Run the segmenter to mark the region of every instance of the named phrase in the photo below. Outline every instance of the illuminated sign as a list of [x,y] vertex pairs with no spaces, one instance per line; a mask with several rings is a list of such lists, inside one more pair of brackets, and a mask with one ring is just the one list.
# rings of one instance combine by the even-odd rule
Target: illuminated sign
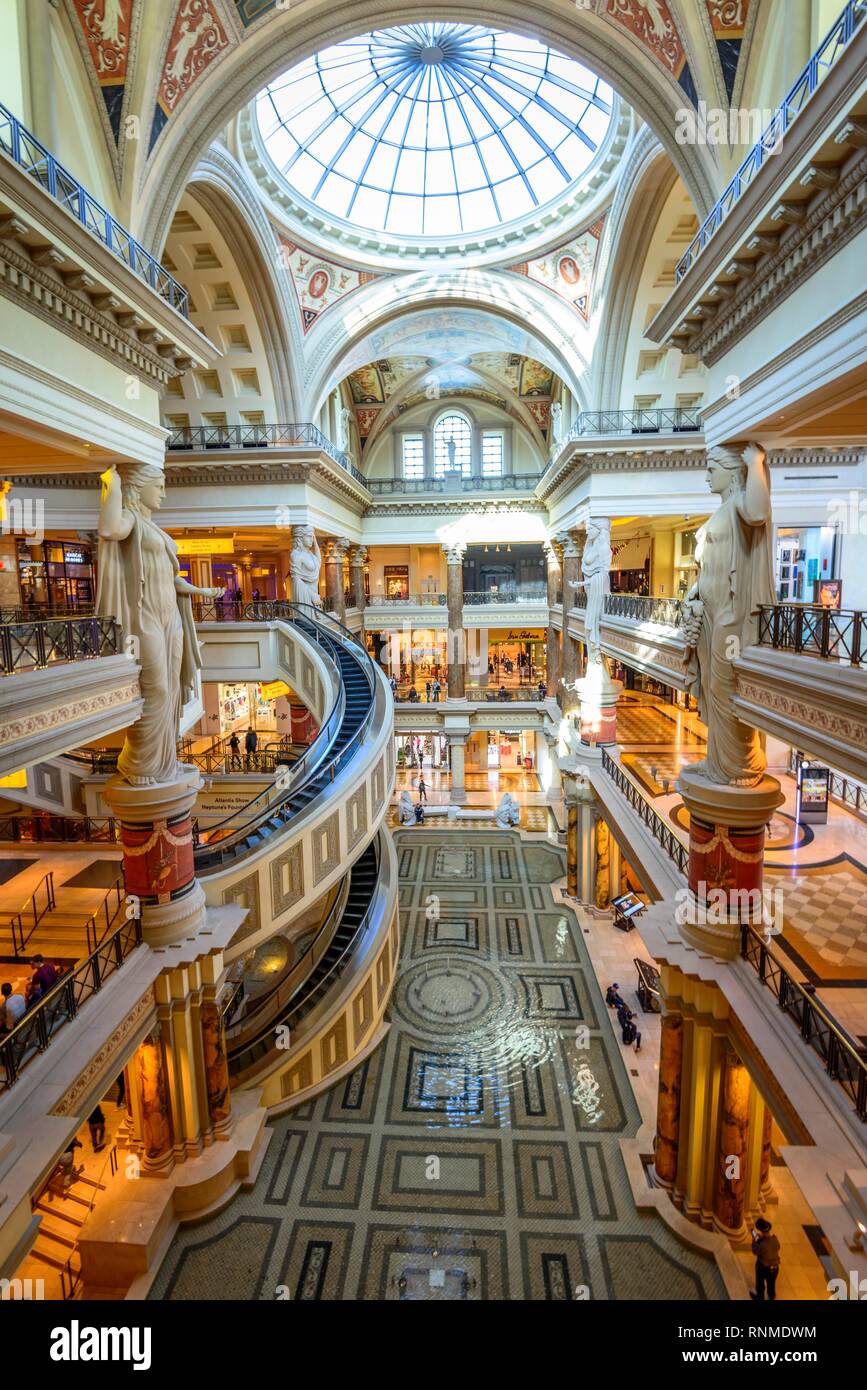
[[176,538],[177,551],[179,555],[195,556],[208,555],[234,554],[234,537],[210,537],[206,538],[190,537]]
[[268,701],[290,694],[290,687],[282,680],[277,680],[266,683],[259,684],[259,691],[261,700]]

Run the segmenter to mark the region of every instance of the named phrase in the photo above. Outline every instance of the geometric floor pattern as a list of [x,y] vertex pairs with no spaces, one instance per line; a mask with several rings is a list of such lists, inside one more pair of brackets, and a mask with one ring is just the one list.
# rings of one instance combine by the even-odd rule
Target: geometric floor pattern
[[726,1294],[714,1262],[682,1246],[658,1218],[636,1213],[617,1141],[636,1132],[639,1118],[621,1053],[574,914],[555,905],[548,885],[564,874],[563,852],[506,831],[415,830],[396,834],[401,880],[402,958],[390,1012],[391,1028],[381,1048],[332,1090],[272,1123],[275,1132],[256,1186],[212,1219],[177,1234],[149,1297],[166,1299],[421,1300],[721,1299]]

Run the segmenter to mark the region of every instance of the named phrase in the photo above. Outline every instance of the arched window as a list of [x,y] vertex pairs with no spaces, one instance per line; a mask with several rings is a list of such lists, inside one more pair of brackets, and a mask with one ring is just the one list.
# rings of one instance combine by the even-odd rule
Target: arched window
[[469,421],[462,413],[450,412],[440,417],[434,428],[434,477],[439,478],[456,475],[469,476],[471,472],[472,450],[472,429]]

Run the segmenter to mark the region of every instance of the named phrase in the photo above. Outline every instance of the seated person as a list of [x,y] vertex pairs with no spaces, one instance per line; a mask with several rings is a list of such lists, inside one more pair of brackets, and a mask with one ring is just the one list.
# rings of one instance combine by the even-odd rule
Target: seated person
[[608,1008],[616,1008],[622,1006],[623,1002],[619,992],[619,986],[617,982],[613,982],[607,989],[605,998]]
[[45,961],[43,955],[39,954],[33,957],[30,963],[34,970],[33,983],[39,985],[40,997],[48,992],[58,980],[58,971],[54,965]]
[[0,988],[2,995],[0,1002],[0,1031],[5,1032],[11,1031],[24,1015],[27,1005],[25,998],[20,992],[13,991],[13,985],[5,981]]

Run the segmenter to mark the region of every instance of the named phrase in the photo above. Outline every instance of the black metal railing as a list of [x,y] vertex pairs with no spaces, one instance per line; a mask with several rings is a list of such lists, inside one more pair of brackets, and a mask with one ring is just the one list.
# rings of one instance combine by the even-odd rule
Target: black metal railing
[[66,844],[70,843],[115,845],[120,842],[120,823],[111,817],[105,818],[83,817],[57,815],[47,811],[34,811],[28,813],[16,812],[0,817],[0,842],[20,844]]
[[20,910],[10,916],[8,926],[11,936],[11,948],[13,956],[17,959],[24,955],[28,942],[44,917],[54,909],[56,904],[53,876],[53,872],[49,871],[45,874]]
[[524,604],[547,604],[547,587],[543,582],[537,585],[531,584],[499,587],[496,591],[487,590],[481,591],[463,591],[463,602],[465,606]]
[[541,688],[537,685],[505,686],[499,687],[492,685],[485,686],[465,685],[465,697],[468,701],[497,703],[508,702],[522,702],[539,703],[547,699],[547,686]]
[[371,595],[367,602],[369,606],[375,608],[408,605],[427,607],[447,607],[447,595],[443,593],[429,593],[427,594],[413,594],[386,596],[380,595]]
[[689,860],[689,850],[681,842],[672,830],[650,805],[637,786],[603,748],[602,753],[602,766],[657,841],[667,853],[681,873],[686,874]]
[[63,1025],[75,1018],[81,1008],[123,964],[127,957],[142,941],[141,922],[137,917],[124,921],[89,955],[68,972],[28,1011],[14,1028],[0,1038],[0,1085],[7,1088],[14,1084],[24,1066],[47,1048]]
[[867,14],[867,3],[863,0],[849,0],[829,32],[814,53],[778,108],[758,141],[749,152],[676,267],[676,282],[680,283],[768,160],[778,151],[784,135],[807,105],[825,75],[846,48]]
[[[680,625],[682,613],[682,600],[669,597],[646,596],[622,593],[613,593],[606,595],[604,602],[604,615],[621,617],[644,623],[651,623],[676,627]],[[578,590],[578,594],[584,595],[585,590]]]
[[794,977],[771,950],[763,935],[748,923],[741,923],[741,957],[753,967],[762,983],[771,990],[781,1008],[796,1024],[804,1041],[819,1055],[829,1076],[840,1085],[852,1102],[860,1119],[867,1120],[867,1059],[861,1055],[855,1045],[811,993],[811,986],[805,986]]
[[67,618],[33,619],[0,624],[0,675],[10,675],[23,670],[40,669],[55,663],[78,661],[118,653],[121,643],[120,628],[112,617],[74,617]]
[[[248,755],[243,745],[235,753],[230,746],[229,736],[214,741],[206,750],[194,751],[186,740],[178,744],[178,758],[180,762],[194,765],[208,775],[228,775],[239,772],[272,775],[296,761],[307,746],[277,737],[269,742],[260,741],[256,751]],[[63,757],[85,768],[94,776],[111,775],[116,771],[120,748],[83,748],[66,752]]]
[[778,604],[760,608],[758,644],[765,646],[857,666],[864,664],[867,659],[867,625],[862,611],[826,608],[821,606],[789,604]]
[[255,425],[186,426],[171,430],[166,446],[169,452],[203,452],[215,450],[262,449],[279,449],[311,445],[323,452],[353,476],[359,482],[366,486],[368,482],[348,454],[341,450],[314,424],[307,422],[291,422]]
[[701,411],[682,407],[645,409],[593,411],[583,411],[573,423],[567,434],[553,445],[548,462],[542,476],[548,471],[567,445],[580,439],[601,436],[651,435],[665,433],[697,433],[702,430]]
[[186,318],[190,315],[188,293],[158,261],[119,223],[15,116],[8,108],[0,103],[0,150],[28,174],[54,199],[166,302]]
[[96,909],[86,923],[85,932],[88,950],[91,955],[101,945],[118,921],[120,914],[125,911],[126,896],[124,879],[122,871],[106,893],[100,907]]
[[446,494],[462,492],[532,492],[540,479],[541,473],[522,474],[510,473],[494,476],[467,476],[457,473],[453,476],[424,478],[389,478],[365,479],[367,488],[374,496],[429,494]]

